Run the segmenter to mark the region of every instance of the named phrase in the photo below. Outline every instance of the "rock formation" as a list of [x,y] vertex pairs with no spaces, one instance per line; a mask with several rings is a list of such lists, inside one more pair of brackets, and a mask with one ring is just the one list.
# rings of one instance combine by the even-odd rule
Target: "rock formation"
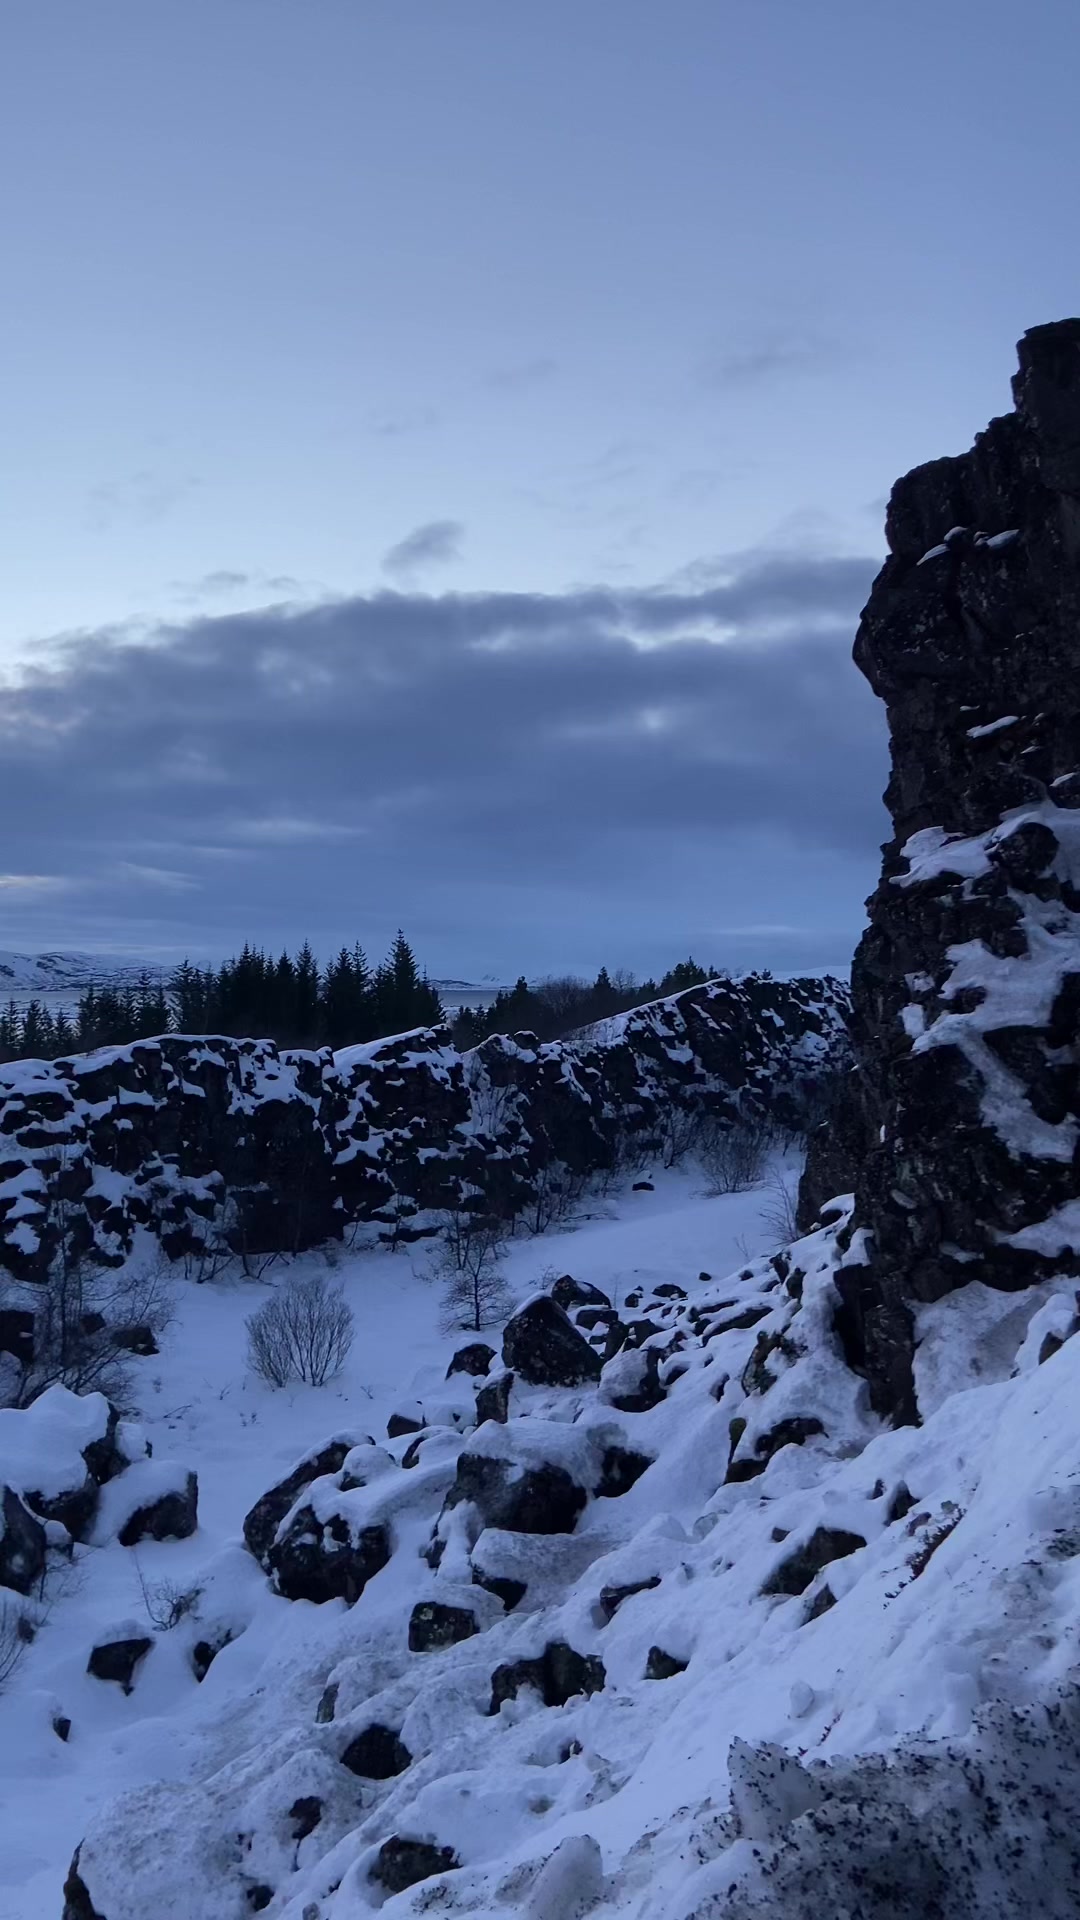
[[851,976],[857,1065],[834,1124],[816,1142],[803,1191],[804,1218],[828,1195],[855,1185],[857,1202],[842,1286],[841,1332],[849,1359],[867,1374],[876,1408],[903,1420],[914,1418],[912,1308],[975,1281],[1013,1290],[1074,1264],[1080,1252],[1077,1145],[1080,982],[1080,683],[1076,671],[1080,617],[1080,319],[1029,331],[1020,343],[1014,412],[989,424],[968,454],[922,465],[894,486],[886,522],[889,553],[858,628],[854,659],[888,709],[893,767],[886,796],[894,829]]

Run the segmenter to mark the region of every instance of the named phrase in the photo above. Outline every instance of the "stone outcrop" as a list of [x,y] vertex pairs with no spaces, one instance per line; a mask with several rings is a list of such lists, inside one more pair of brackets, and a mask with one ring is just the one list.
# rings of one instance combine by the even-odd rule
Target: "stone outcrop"
[[803,1190],[804,1220],[830,1194],[855,1187],[856,1205],[851,1241],[839,1282],[844,1304],[838,1325],[849,1359],[868,1375],[874,1407],[901,1420],[914,1418],[912,1308],[977,1280],[996,1288],[1019,1289],[1050,1273],[1080,1271],[1078,1179],[1080,940],[1080,319],[1029,331],[1020,343],[1014,412],[989,424],[968,454],[920,466],[893,488],[886,524],[889,554],[860,621],[855,660],[888,709],[893,765],[886,797],[894,828],[851,976],[857,1068],[836,1116],[813,1150]]
[[[371,1223],[391,1243],[435,1230],[439,1213],[468,1199],[507,1221],[535,1212],[543,1225],[572,1183],[622,1164],[628,1153],[662,1149],[671,1111],[704,1109],[729,1116],[750,1100],[789,1117],[804,1104],[813,1081],[846,1051],[846,989],[836,980],[717,981],[640,1009],[567,1041],[542,1045],[529,1035],[493,1038],[468,1054],[455,1051],[443,1030],[420,1031],[337,1053],[280,1050],[267,1041],[170,1035],[65,1060],[16,1062],[0,1067],[0,1272],[28,1282],[41,1279],[63,1238],[69,1258],[87,1252],[97,1263],[121,1264],[139,1228],[149,1229],[196,1280],[209,1277],[231,1258],[251,1265],[276,1252],[295,1252],[340,1236],[354,1222]],[[1,1293],[0,1341],[14,1360],[28,1357],[33,1324],[9,1311]]]

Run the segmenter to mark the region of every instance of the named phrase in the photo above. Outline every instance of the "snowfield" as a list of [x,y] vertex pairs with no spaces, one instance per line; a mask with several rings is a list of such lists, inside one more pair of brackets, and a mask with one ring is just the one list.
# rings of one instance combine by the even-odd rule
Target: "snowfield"
[[[182,1287],[161,1355],[138,1361],[139,1419],[154,1454],[128,1474],[197,1472],[200,1525],[191,1538],[120,1546],[115,1515],[51,1575],[43,1625],[0,1696],[0,1920],[60,1920],[67,1863],[81,1842],[77,1920],[235,1920],[256,1910],[294,1920],[357,1920],[370,1913],[697,1920],[714,1915],[1012,1915],[1077,1911],[1080,1716],[1073,1687],[1080,1629],[1080,1349],[1073,1279],[1006,1296],[974,1282],[919,1317],[920,1428],[883,1429],[832,1332],[839,1207],[817,1233],[773,1256],[761,1192],[707,1199],[690,1173],[662,1173],[574,1231],[514,1242],[505,1268],[519,1302],[564,1274],[602,1289],[624,1320],[651,1321],[591,1385],[510,1387],[507,1422],[475,1424],[475,1390],[488,1382],[446,1368],[468,1335],[445,1338],[423,1251],[336,1255],[358,1330],[345,1374],[328,1388],[273,1392],[246,1373],[244,1320],[278,1278]],[[345,1464],[301,1489],[278,1526],[279,1540],[306,1505],[321,1527],[386,1528],[392,1551],[355,1603],[284,1599],[242,1538],[242,1522],[259,1497],[336,1436]],[[485,1522],[483,1488],[501,1472],[513,1498],[535,1473],[559,1470],[583,1496],[571,1529],[542,1533]],[[85,1672],[90,1648],[120,1630],[152,1640],[128,1691]],[[154,1626],[164,1585],[199,1596],[175,1626]],[[468,1637],[420,1640],[434,1618]],[[388,1440],[393,1414],[424,1426]],[[192,1661],[197,1646],[214,1650],[200,1683]]]

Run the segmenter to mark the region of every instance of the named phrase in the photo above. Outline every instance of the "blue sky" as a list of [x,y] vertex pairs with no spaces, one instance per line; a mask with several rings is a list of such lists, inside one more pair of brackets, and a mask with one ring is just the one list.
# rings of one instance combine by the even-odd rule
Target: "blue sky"
[[[855,0],[366,4],[365,0],[72,0],[19,9],[7,21],[0,79],[0,658],[17,678],[28,665],[51,678],[11,689],[5,760],[16,796],[36,783],[79,817],[17,822],[1,865],[0,942],[208,951],[249,934],[323,941],[412,927],[434,971],[647,965],[694,940],[721,960],[812,964],[845,957],[857,933],[883,825],[881,720],[845,659],[866,582],[880,553],[883,498],[899,472],[969,442],[1007,404],[1014,341],[1025,327],[1078,309],[1079,14],[1074,4],[1037,0],[1019,16],[994,0],[888,8]],[[560,741],[574,734],[568,660],[600,645],[587,589],[613,596],[602,644],[642,645],[643,598],[658,589],[687,596],[680,627],[646,644],[716,650],[735,641],[746,669],[739,699],[755,702],[750,794],[775,747],[777,790],[802,793],[790,814],[747,821],[730,800],[738,784],[737,740],[714,780],[697,778],[705,743],[670,714],[652,729],[669,758],[637,808],[628,782],[623,839],[604,815],[605,761],[579,730],[574,779],[548,737],[517,749],[547,767],[549,842],[562,849],[529,884],[536,788],[498,753],[484,792],[472,792],[487,738],[505,726],[506,675],[475,689],[471,742],[420,797],[447,683],[409,656],[414,722],[396,735],[376,787],[337,760],[330,789],[315,749],[297,724],[297,754],[315,753],[301,846],[295,832],[301,767],[280,775],[259,752],[267,673],[224,707],[216,676],[238,629],[229,623],[265,609],[265,649],[319,652],[319,609],[336,607],[364,648],[377,643],[380,608],[469,647],[498,596],[537,598],[559,613],[560,639],[504,641],[511,649],[542,647]],[[173,780],[202,723],[156,712],[154,764],[143,764],[147,732],[121,739],[101,652],[127,646],[131,673],[162,649],[204,661],[206,697],[229,714],[196,852]],[[802,750],[770,705],[779,697],[768,648],[823,645],[850,741],[851,781],[818,818],[785,763]],[[734,626],[693,603],[718,583],[770,583],[769,567],[814,577],[802,625],[744,607]],[[720,738],[737,702],[725,668],[695,700]],[[647,725],[615,671],[606,733]],[[64,714],[63,739],[27,734],[27,700]],[[138,796],[125,825],[113,803],[117,755]],[[686,793],[666,837],[657,790]],[[806,790],[828,789],[806,740]],[[253,850],[279,841],[272,879]],[[351,677],[332,704],[363,701]]]

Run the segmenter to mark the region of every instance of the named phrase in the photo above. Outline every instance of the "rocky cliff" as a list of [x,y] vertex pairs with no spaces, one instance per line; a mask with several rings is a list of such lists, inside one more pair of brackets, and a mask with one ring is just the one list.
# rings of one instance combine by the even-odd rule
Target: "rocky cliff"
[[269,1041],[172,1035],[61,1061],[14,1063],[0,1070],[0,1265],[19,1283],[41,1279],[60,1242],[107,1265],[124,1262],[140,1227],[157,1235],[170,1257],[187,1261],[198,1280],[225,1255],[252,1260],[337,1239],[351,1223],[369,1223],[394,1241],[430,1230],[439,1210],[476,1203],[510,1222],[531,1211],[546,1225],[573,1184],[653,1153],[678,1157],[673,1118],[707,1111],[733,1118],[748,1101],[793,1120],[811,1087],[846,1051],[846,987],[834,980],[713,982],[617,1018],[572,1041],[542,1045],[527,1035],[494,1038],[470,1053],[458,1054],[441,1030],[421,1031],[342,1052],[281,1052]]
[[1080,319],[1029,331],[1020,343],[1014,412],[989,424],[969,453],[920,466],[894,487],[886,517],[889,554],[859,625],[854,659],[888,709],[893,764],[886,797],[894,827],[851,976],[858,1065],[836,1126],[816,1142],[802,1195],[806,1215],[827,1195],[854,1184],[858,1200],[841,1284],[841,1328],[849,1356],[868,1376],[875,1407],[901,1419],[913,1419],[913,1310],[977,1279],[996,1289],[1021,1289],[1047,1274],[1080,1269],[1077,1139],[1080,979]]

